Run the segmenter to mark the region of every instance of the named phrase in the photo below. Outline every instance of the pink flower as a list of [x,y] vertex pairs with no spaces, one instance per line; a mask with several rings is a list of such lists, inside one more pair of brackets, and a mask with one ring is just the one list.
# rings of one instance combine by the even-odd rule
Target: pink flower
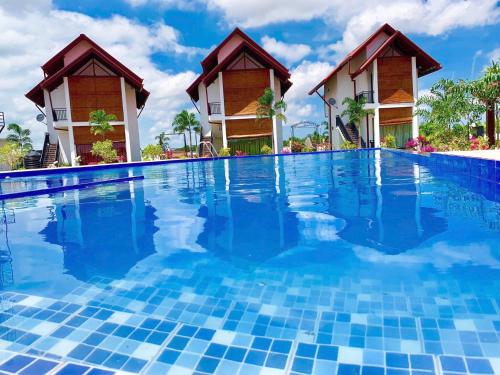
[[424,146],[423,146],[421,150],[423,151],[421,152],[434,152],[435,150],[435,148],[431,145],[426,145]]
[[406,142],[405,147],[407,149],[415,149],[418,145],[418,141],[414,139],[411,138]]

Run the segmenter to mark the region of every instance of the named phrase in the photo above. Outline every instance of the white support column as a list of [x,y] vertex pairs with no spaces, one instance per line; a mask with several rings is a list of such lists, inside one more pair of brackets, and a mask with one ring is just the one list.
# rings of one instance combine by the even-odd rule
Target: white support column
[[379,107],[376,107],[374,110],[374,122],[373,126],[374,134],[374,144],[375,148],[381,147],[380,146],[380,131],[379,112]]
[[68,126],[68,137],[70,153],[70,161],[72,166],[75,166],[76,164],[76,150],[74,140],[73,125],[70,123]]
[[129,129],[128,116],[127,108],[126,91],[125,81],[123,77],[120,77],[121,91],[122,102],[123,114],[124,126],[126,146],[127,162],[131,162],[132,161],[131,152],[131,146]]
[[373,122],[373,127],[374,147],[376,148],[380,147],[380,117],[379,108],[380,104],[379,102],[378,79],[378,61],[376,58],[373,62],[373,98],[375,107],[374,111]]
[[68,77],[64,77],[63,80],[64,91],[66,107],[66,111],[68,124],[68,138],[70,153],[70,162],[72,166],[76,166],[76,150],[74,140],[71,107],[71,103],[70,99],[69,88]]
[[413,114],[412,123],[412,136],[413,138],[417,138],[419,134],[419,131],[418,116],[415,116],[416,104],[416,102],[418,98],[418,73],[416,63],[416,58],[414,55],[411,59],[412,67],[412,82],[414,102],[412,109]]
[[378,81],[378,63],[376,58],[373,63],[373,67],[372,71],[373,77],[373,97],[374,103],[375,105],[379,105],[379,100]]
[[[273,149],[276,154],[280,152],[279,144],[278,143],[277,124],[277,120],[275,114],[272,118],[273,136]],[[270,74],[270,87],[276,99],[275,89],[274,78],[274,71],[275,70],[271,69],[269,70]]]
[[220,104],[221,109],[222,125],[222,129],[223,147],[226,148],[228,147],[227,134],[226,126],[225,109],[224,96],[223,83],[223,79],[222,72],[218,73],[219,82]]

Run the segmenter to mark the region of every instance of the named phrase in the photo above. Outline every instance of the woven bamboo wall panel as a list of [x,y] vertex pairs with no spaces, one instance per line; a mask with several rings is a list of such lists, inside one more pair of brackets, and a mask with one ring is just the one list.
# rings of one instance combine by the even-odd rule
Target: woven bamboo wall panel
[[402,108],[381,108],[379,113],[380,119],[380,126],[389,125],[405,124],[412,123],[413,116],[412,107],[404,107]]
[[257,100],[264,92],[265,88],[269,87],[269,71],[266,69],[254,69],[248,70],[227,71],[223,72],[223,81],[225,113],[226,116],[237,115],[248,115],[255,114],[257,109]]
[[[91,144],[97,141],[102,140],[102,137],[93,135],[90,131],[90,126],[73,126],[74,144]],[[117,142],[125,141],[125,133],[123,125],[112,126],[115,130],[106,134],[105,138]]]
[[226,130],[228,138],[234,137],[251,136],[257,136],[272,135],[272,121],[269,119],[245,119],[243,120],[226,120]]
[[377,59],[378,75],[379,102],[384,104],[413,102],[413,93],[412,72],[411,57],[405,56],[398,56],[394,57],[388,57]]
[[123,121],[123,113],[120,78],[115,77],[73,76],[68,78],[71,107],[72,121],[85,122],[89,120],[89,113],[98,109],[103,109],[108,113],[114,113],[119,121]]

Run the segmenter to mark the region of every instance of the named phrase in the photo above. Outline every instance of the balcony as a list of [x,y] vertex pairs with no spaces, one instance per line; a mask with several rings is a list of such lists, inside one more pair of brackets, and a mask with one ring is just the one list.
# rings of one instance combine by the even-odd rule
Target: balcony
[[210,103],[209,104],[209,115],[220,114],[221,114],[221,103],[219,102],[212,102]]
[[54,108],[52,112],[54,121],[66,121],[67,119],[67,110],[64,108]]
[[358,101],[359,101],[361,97],[364,97],[366,99],[366,103],[374,103],[374,92],[372,91],[362,91],[357,94],[356,93],[355,100]]

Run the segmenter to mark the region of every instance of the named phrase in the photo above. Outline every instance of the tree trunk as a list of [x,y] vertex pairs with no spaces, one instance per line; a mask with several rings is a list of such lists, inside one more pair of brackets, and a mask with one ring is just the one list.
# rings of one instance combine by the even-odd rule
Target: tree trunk
[[490,146],[494,146],[496,141],[495,119],[495,112],[494,103],[487,103],[486,122],[486,129],[488,138],[488,142]]
[[189,154],[191,158],[193,156],[192,145],[192,135],[191,128],[189,128],[189,143],[190,147]]

